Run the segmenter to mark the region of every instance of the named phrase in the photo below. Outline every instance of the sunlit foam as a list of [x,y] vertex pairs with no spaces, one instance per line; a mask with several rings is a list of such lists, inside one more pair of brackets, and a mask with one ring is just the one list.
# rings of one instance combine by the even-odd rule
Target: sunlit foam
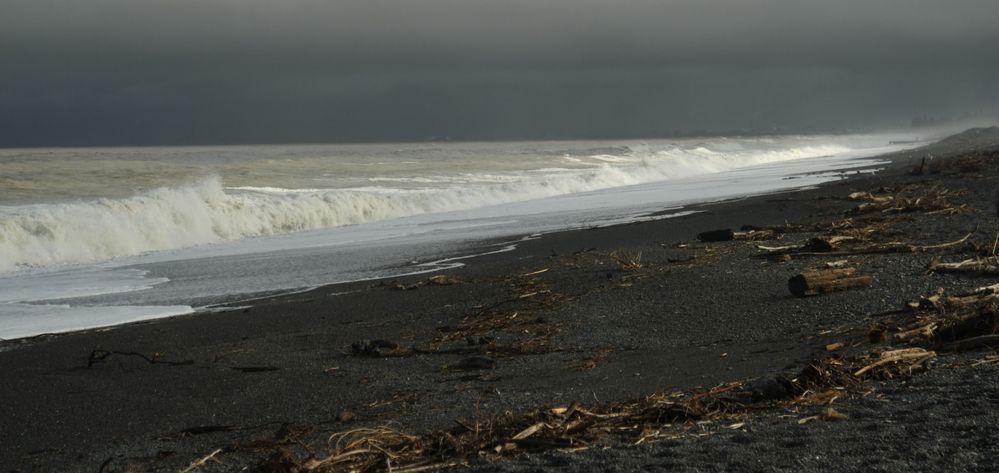
[[688,150],[673,145],[654,149],[638,145],[626,150],[628,156],[595,155],[588,166],[576,169],[549,168],[547,172],[513,172],[463,176],[453,182],[438,182],[436,186],[419,188],[368,187],[337,189],[285,189],[274,187],[225,187],[219,177],[211,177],[186,186],[162,188],[127,198],[66,203],[0,207],[0,273],[42,267],[103,261],[121,257],[228,241],[365,223],[408,216],[478,208],[494,205],[709,174],[755,165],[846,153],[852,148],[841,144],[833,144],[764,149],[744,149],[720,140],[715,151],[703,144]]

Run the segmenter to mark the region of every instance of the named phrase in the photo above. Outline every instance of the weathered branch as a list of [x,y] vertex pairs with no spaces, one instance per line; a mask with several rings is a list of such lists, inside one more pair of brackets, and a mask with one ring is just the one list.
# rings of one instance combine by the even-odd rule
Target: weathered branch
[[970,274],[986,276],[994,276],[999,275],[999,265],[993,263],[988,260],[976,259],[969,259],[955,263],[944,263],[935,258],[928,266],[928,272],[947,273]]
[[139,358],[151,364],[162,364],[172,366],[190,365],[195,363],[193,360],[172,361],[159,359],[159,354],[155,354],[151,356],[136,352],[130,352],[107,350],[95,349],[90,354],[88,358],[88,368],[96,364],[107,360],[111,355],[130,356]]
[[870,254],[917,253],[942,250],[958,246],[967,242],[975,232],[971,232],[959,240],[933,245],[917,245],[900,242],[881,243],[836,251],[808,251],[808,244],[794,247],[770,247],[758,246],[762,250],[767,251],[766,255],[771,256],[783,253],[798,256],[848,256]]

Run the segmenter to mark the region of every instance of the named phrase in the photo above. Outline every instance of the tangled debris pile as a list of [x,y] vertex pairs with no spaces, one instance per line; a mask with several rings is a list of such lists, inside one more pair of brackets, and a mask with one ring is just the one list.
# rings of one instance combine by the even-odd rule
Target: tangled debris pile
[[[413,435],[389,428],[362,428],[333,434],[328,438],[325,457],[310,451],[296,457],[296,445],[290,442],[272,445],[273,454],[256,466],[259,471],[273,473],[329,472],[340,471],[367,472],[375,471],[414,472],[460,465],[474,459],[504,456],[526,451],[553,449],[572,451],[607,445],[634,445],[655,440],[690,436],[698,422],[712,420],[737,421],[751,414],[770,409],[807,405],[824,405],[850,394],[850,389],[865,381],[906,377],[926,368],[937,353],[921,348],[907,348],[851,357],[830,356],[810,363],[793,377],[781,376],[749,382],[737,382],[694,393],[658,393],[634,400],[589,406],[579,403],[536,411],[527,415],[463,421],[454,429],[422,435]],[[828,408],[821,418],[836,421],[844,415]]]
[[874,192],[856,192],[849,195],[849,200],[865,201],[848,211],[847,215],[858,215],[873,212],[879,212],[887,214],[893,213],[924,212],[930,215],[937,214],[954,214],[968,210],[965,204],[955,206],[949,202],[949,198],[962,195],[963,191],[955,192],[940,186],[933,186],[923,192],[918,186],[902,186],[897,188],[881,188]]
[[[659,393],[628,401],[586,406],[580,403],[539,410],[526,415],[461,421],[454,429],[422,435],[413,435],[387,428],[358,429],[332,434],[327,443],[328,455],[320,457],[313,452],[296,452],[294,444],[273,445],[273,453],[258,465],[259,471],[281,473],[349,471],[390,471],[417,472],[465,464],[474,459],[500,457],[526,451],[553,449],[573,451],[608,445],[634,445],[656,440],[699,435],[694,428],[705,421],[740,422],[755,413],[798,406],[823,405],[856,394],[859,386],[868,381],[906,378],[929,368],[940,350],[964,350],[999,344],[999,284],[948,297],[938,293],[911,304],[911,316],[893,321],[893,330],[883,330],[876,341],[910,345],[904,348],[876,350],[852,356],[829,355],[812,361],[795,374],[725,384],[706,391],[687,393]],[[821,415],[801,418],[799,423],[845,419],[845,415],[829,407]]]
[[971,291],[946,297],[943,290],[908,304],[911,312],[895,319],[880,322],[872,331],[875,339],[889,339],[894,342],[915,346],[930,347],[942,351],[961,351],[984,347],[999,347],[999,283]]

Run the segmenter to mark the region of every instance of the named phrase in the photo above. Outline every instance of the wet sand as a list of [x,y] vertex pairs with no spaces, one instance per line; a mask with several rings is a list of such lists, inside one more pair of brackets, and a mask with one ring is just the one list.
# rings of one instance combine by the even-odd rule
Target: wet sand
[[[935,188],[949,188],[948,202],[960,212],[913,211],[892,222],[878,240],[930,245],[958,240],[978,226],[974,241],[992,243],[997,225],[995,189],[999,178],[999,130],[972,131],[925,148],[891,155],[892,164],[877,174],[858,173],[816,189],[689,207],[699,212],[682,217],[548,235],[520,243],[514,251],[469,259],[467,266],[441,274],[330,286],[303,293],[257,301],[250,307],[5,343],[0,354],[0,464],[9,471],[180,471],[216,450],[220,451],[195,471],[294,471],[311,449],[320,458],[334,450],[326,441],[335,432],[382,426],[415,435],[474,424],[476,419],[516,419],[535,411],[578,403],[597,407],[662,392],[697,392],[735,381],[763,379],[797,370],[826,353],[829,343],[843,343],[855,353],[877,348],[861,336],[877,314],[890,313],[942,286],[951,292],[997,283],[996,279],[925,273],[932,256],[963,260],[966,244],[943,251],[818,258],[766,259],[758,247],[801,243],[816,232],[795,232],[757,241],[697,242],[696,234],[717,229],[836,221],[860,203],[846,197],[855,191],[889,195],[887,188],[926,193]],[[861,384],[837,401],[847,420],[798,424],[798,420],[821,411],[822,406],[776,407],[728,422],[688,423],[683,434],[630,447],[628,435],[614,435],[584,451],[569,453],[553,446],[524,453],[439,456],[432,462],[459,463],[475,471],[694,469],[705,471],[917,469],[987,471],[997,450],[995,427],[999,375],[991,362],[963,368],[991,352],[976,351],[941,356],[929,372],[910,378]],[[871,287],[806,298],[791,297],[787,278],[842,258],[874,278]],[[278,470],[270,459],[284,450],[292,460]],[[909,172],[931,153],[935,157],[922,175]]]

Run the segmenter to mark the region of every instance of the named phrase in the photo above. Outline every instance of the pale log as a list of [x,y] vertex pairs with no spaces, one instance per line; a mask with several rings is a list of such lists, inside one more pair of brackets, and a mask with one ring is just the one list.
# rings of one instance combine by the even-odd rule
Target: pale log
[[799,297],[811,296],[820,294],[869,286],[873,279],[869,276],[854,276],[856,269],[851,268],[837,269],[806,272],[792,277],[788,282],[788,288],[793,295]]

